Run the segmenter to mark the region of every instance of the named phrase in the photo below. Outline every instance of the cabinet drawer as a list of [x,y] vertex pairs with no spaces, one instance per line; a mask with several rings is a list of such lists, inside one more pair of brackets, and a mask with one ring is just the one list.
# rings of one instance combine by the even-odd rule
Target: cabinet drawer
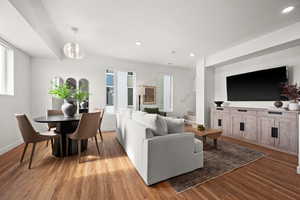
[[220,107],[215,107],[211,110],[214,112],[221,112],[219,113],[229,112],[229,109],[228,108]]
[[261,116],[275,118],[285,118],[296,119],[298,114],[293,112],[279,111],[265,110],[267,111],[259,111],[258,115],[259,114]]
[[257,115],[257,111],[240,108],[236,108],[238,109],[232,109],[231,112],[233,114],[242,114],[245,115],[243,114],[248,115]]

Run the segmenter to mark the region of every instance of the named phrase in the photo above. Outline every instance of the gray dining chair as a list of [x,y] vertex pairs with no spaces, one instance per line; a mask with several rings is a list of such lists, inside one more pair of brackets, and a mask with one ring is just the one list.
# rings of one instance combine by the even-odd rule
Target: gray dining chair
[[102,142],[103,140],[103,138],[101,128],[102,123],[104,114],[105,113],[105,109],[96,108],[95,111],[97,112],[101,112],[99,123],[99,128],[98,129],[101,139]]
[[60,146],[61,156],[62,154],[62,140],[61,136],[57,134],[52,131],[48,131],[46,132],[40,133],[34,130],[31,123],[28,118],[25,114],[15,114],[16,117],[20,131],[22,135],[25,145],[21,158],[20,162],[21,164],[23,160],[28,146],[31,142],[33,144],[28,169],[31,169],[31,165],[35,150],[36,144],[36,143],[48,140],[51,140],[51,144],[52,150],[53,152],[53,139],[57,139],[56,138],[60,140]]
[[[62,110],[47,110],[47,116],[64,115],[63,114]],[[48,123],[48,131],[50,131],[56,128],[56,123]],[[48,146],[49,140],[47,140],[46,146]]]
[[97,131],[99,127],[99,123],[101,112],[94,112],[92,113],[83,113],[82,115],[78,126],[74,133],[67,135],[67,139],[66,152],[68,157],[69,151],[69,140],[75,140],[77,141],[78,153],[78,162],[80,162],[81,150],[81,141],[83,140],[87,140],[94,137],[98,153],[100,156],[100,152],[97,139]]

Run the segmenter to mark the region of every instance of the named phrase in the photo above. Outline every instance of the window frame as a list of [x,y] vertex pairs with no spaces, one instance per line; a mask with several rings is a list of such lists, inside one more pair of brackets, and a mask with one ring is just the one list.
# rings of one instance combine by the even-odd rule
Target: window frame
[[[128,101],[127,103],[128,108],[135,108],[136,103],[135,102],[135,96],[136,80],[136,73],[132,71],[128,72],[127,71],[127,99],[128,97],[128,91],[129,91],[128,89],[132,89],[132,106],[131,104],[130,106]],[[130,76],[131,76],[132,78],[133,84],[132,82],[132,87],[129,87],[128,85],[128,81]],[[129,74],[129,73],[133,73],[130,75]]]
[[[113,113],[115,112],[116,100],[117,102],[116,95],[117,96],[115,92],[116,92],[117,85],[116,84],[117,80],[116,71],[110,68],[107,68],[105,71],[105,97],[106,95],[105,104],[106,110],[111,113]],[[136,72],[131,71],[127,71],[127,86],[126,84],[127,92],[127,108],[132,109],[134,109],[136,105]],[[114,93],[113,96],[113,105],[108,105],[107,103],[108,92],[107,94],[108,89],[106,88],[113,88]],[[112,75],[113,77],[113,85],[107,85],[107,77],[108,75]],[[132,105],[129,105],[128,96],[128,90],[131,89],[132,89]],[[129,86],[128,82],[129,78],[130,76],[132,79],[132,86]],[[133,74],[130,74],[131,73]]]
[[[108,88],[113,88],[114,94],[115,92],[115,75],[114,70],[108,69],[105,72],[105,87],[106,91],[105,89],[106,97],[106,104],[105,102],[106,107],[114,107],[115,105],[115,98],[113,93],[113,100],[112,105],[109,105],[107,101],[108,96],[107,91]],[[113,84],[111,85],[107,85],[107,77],[108,75],[112,75],[113,77]],[[109,71],[111,72],[108,72]]]
[[14,96],[14,49],[8,43],[4,41],[0,38],[0,44],[1,48],[4,48],[4,63],[5,61],[3,72],[4,70],[4,74],[0,75],[2,79],[3,76],[3,82],[0,82],[0,84],[1,84],[5,85],[3,86],[0,85],[0,96]]

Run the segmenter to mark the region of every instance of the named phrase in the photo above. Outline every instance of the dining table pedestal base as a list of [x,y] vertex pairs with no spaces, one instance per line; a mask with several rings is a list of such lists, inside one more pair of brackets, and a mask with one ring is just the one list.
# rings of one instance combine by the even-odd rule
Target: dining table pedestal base
[[[78,154],[78,150],[77,141],[75,140],[68,139],[67,136],[67,134],[69,134],[73,133],[76,129],[78,125],[78,121],[67,121],[63,122],[57,123],[56,128],[56,133],[61,135],[62,145],[62,151],[63,155],[61,155],[60,146],[60,139],[55,139],[53,146],[53,150],[52,154],[57,157],[62,157],[66,156],[66,146],[67,139],[69,140],[69,147],[68,151],[69,155],[73,155]],[[81,152],[82,152],[86,151],[88,142],[87,140],[82,140],[81,143]]]

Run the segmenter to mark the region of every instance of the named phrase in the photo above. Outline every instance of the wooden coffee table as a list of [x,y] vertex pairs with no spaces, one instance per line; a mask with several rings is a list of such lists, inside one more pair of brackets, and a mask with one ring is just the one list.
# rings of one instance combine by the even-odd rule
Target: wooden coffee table
[[220,129],[213,129],[209,128],[203,131],[200,131],[196,128],[191,127],[193,126],[186,126],[185,129],[188,132],[192,132],[196,134],[194,135],[201,136],[202,136],[203,140],[203,143],[206,144],[206,138],[208,137],[214,140],[214,147],[217,148],[217,142],[218,138],[222,135],[222,130]]

